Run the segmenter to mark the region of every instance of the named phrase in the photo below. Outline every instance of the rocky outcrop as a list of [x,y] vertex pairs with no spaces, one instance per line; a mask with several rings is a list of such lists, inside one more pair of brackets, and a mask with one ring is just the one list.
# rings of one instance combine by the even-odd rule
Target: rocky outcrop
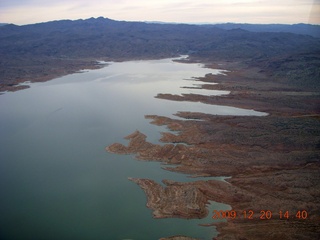
[[[233,105],[272,113],[266,117],[234,116],[217,116],[200,113],[180,112],[176,114],[183,119],[172,119],[156,115],[146,116],[153,124],[166,126],[172,131],[161,134],[163,145],[148,143],[144,134],[136,132],[126,137],[129,141],[128,147],[118,143],[107,147],[108,151],[120,154],[128,153],[135,154],[138,159],[149,161],[160,161],[164,163],[175,163],[176,167],[167,167],[168,170],[207,176],[232,176],[226,181],[198,181],[183,183],[164,181],[165,187],[149,179],[131,179],[145,191],[147,198],[147,206],[153,210],[154,216],[158,218],[166,217],[196,218],[205,216],[207,201],[223,202],[232,206],[232,210],[240,214],[249,210],[253,211],[253,219],[239,217],[215,224],[220,233],[217,239],[320,239],[319,209],[320,203],[320,155],[319,92],[295,88],[287,84],[282,84],[261,76],[261,72],[254,70],[242,70],[241,75],[235,69],[229,76],[207,76],[200,81],[212,82],[216,77],[219,84],[210,87],[233,91],[229,97],[211,97],[196,95],[186,95],[174,100],[193,101],[202,101],[210,104]],[[304,209],[308,214],[307,218],[301,220],[296,213]],[[273,214],[270,219],[261,219],[262,211],[269,211]],[[281,217],[280,211],[291,213],[289,218]],[[168,94],[161,97],[171,99]]]
[[185,160],[185,154],[183,154],[187,149],[186,145],[180,144],[167,144],[163,146],[158,145],[150,143],[146,141],[146,135],[138,131],[136,131],[124,138],[130,141],[129,142],[128,147],[118,143],[113,144],[110,146],[106,147],[106,150],[112,153],[123,154],[133,154],[133,153],[137,154],[137,158],[141,160],[157,161],[161,161],[166,163],[175,164],[180,163]]
[[166,180],[163,180],[163,183],[167,186],[163,187],[157,183],[149,179],[144,179],[128,178],[132,181],[136,183],[145,191],[147,198],[147,207],[153,210],[153,214],[154,218],[160,218],[177,217],[189,219],[190,218],[202,218],[208,215],[208,211],[206,208],[206,204],[208,203],[208,199],[206,195],[195,185],[191,184],[179,183]]

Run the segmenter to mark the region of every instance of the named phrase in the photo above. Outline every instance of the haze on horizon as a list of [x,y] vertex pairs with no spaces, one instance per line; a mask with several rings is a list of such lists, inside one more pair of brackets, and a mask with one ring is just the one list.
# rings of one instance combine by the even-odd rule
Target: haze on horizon
[[320,24],[320,0],[217,0],[199,0],[197,1],[185,0],[89,0],[16,0],[2,0],[0,3],[0,22],[21,25],[65,19],[82,19],[101,16],[117,20],[134,21],[155,21],[185,23],[223,23],[227,22],[242,23],[275,23],[290,24],[299,23]]

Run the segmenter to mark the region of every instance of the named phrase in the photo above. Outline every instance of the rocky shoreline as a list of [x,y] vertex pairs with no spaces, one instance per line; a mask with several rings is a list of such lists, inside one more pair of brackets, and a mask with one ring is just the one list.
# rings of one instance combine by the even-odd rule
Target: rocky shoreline
[[[117,143],[105,148],[110,152],[120,154],[135,154],[138,159],[148,161],[160,161],[166,164],[176,164],[176,167],[166,167],[167,170],[187,173],[196,176],[231,176],[226,182],[216,181],[197,181],[190,183],[181,183],[164,180],[165,188],[149,179],[129,179],[136,183],[145,191],[147,198],[147,206],[153,210],[154,217],[159,218],[171,217],[192,218],[201,218],[209,214],[213,217],[227,219],[226,223],[215,224],[219,232],[218,239],[318,239],[320,235],[319,213],[320,207],[320,151],[319,147],[320,137],[320,105],[319,92],[306,88],[298,88],[278,79],[270,78],[259,69],[232,62],[224,64],[223,68],[230,71],[225,75],[208,75],[201,79],[202,88],[231,91],[230,95],[215,97],[189,94],[182,96],[159,94],[158,98],[180,101],[200,101],[205,103],[240,107],[270,113],[266,117],[243,116],[217,116],[200,113],[180,112],[176,114],[185,120],[172,119],[159,116],[147,116],[154,124],[167,126],[172,132],[163,133],[161,140],[165,145],[156,145],[146,141],[146,136],[137,131],[125,138],[129,140],[128,147]],[[226,203],[232,206],[232,211],[238,215],[234,218],[226,215],[218,216],[207,212],[206,205],[209,200]],[[218,63],[211,63],[210,66],[215,67]],[[216,85],[203,83],[218,82]],[[167,239],[185,239],[180,237]],[[301,216],[302,211],[308,216]]]
[[[94,59],[78,59],[56,58],[42,58],[34,60],[35,59],[30,58],[29,62],[24,59],[13,60],[9,59],[6,64],[9,65],[1,73],[0,89],[0,93],[3,92],[8,91],[12,92],[28,88],[30,87],[26,84],[27,85],[21,85],[22,83],[27,82],[43,82],[47,81],[63,76],[75,73],[81,70],[86,69],[98,69],[105,66]],[[9,66],[11,65],[15,67]]]

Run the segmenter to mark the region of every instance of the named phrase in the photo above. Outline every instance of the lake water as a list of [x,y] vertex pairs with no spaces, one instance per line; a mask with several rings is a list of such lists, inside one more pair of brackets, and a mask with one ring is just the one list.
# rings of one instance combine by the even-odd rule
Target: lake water
[[[162,170],[160,163],[136,161],[132,155],[123,156],[107,153],[105,147],[115,142],[127,143],[123,137],[137,130],[146,134],[149,141],[157,143],[162,131],[168,131],[165,127],[152,126],[143,115],[154,114],[171,117],[178,111],[194,111],[214,114],[251,115],[265,115],[258,112],[229,107],[215,106],[199,103],[169,101],[153,98],[159,93],[168,93],[179,94],[183,93],[224,94],[229,93],[205,90],[180,88],[184,86],[191,87],[202,82],[195,82],[193,77],[202,77],[208,73],[219,74],[218,70],[204,68],[199,64],[186,64],[174,62],[170,59],[111,63],[103,69],[84,71],[43,83],[32,83],[30,89],[6,93],[0,96],[0,239],[122,239],[149,240],[181,234],[206,239],[210,239],[217,234],[213,227],[199,227],[198,223],[211,223],[211,213],[206,219],[198,220],[170,219],[153,219],[151,210],[145,207],[146,198],[139,186],[128,180],[128,177],[149,178],[159,182],[164,178],[179,181],[194,181],[185,175]],[[227,205],[211,202],[209,209],[230,209]]]

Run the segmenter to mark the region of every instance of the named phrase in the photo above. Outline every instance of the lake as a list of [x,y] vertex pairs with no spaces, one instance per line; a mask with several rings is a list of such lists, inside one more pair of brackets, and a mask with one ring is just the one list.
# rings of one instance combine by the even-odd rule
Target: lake
[[[225,91],[216,91],[182,88],[196,86],[202,82],[195,81],[194,77],[202,77],[208,73],[223,75],[224,71],[205,68],[200,64],[179,63],[166,58],[161,60],[135,61],[111,63],[100,69],[83,71],[46,82],[30,84],[30,88],[16,92],[6,92],[0,96],[0,239],[125,239],[148,240],[180,234],[205,239],[210,239],[217,234],[213,227],[201,227],[197,224],[212,222],[212,214],[203,220],[165,219],[153,219],[151,210],[146,207],[146,198],[139,186],[128,180],[128,177],[149,178],[159,182],[163,179],[169,179],[177,181],[194,181],[186,175],[163,170],[160,163],[136,161],[132,155],[117,155],[106,152],[105,147],[115,142],[128,143],[122,138],[138,130],[148,136],[147,140],[157,144],[162,131],[169,131],[164,127],[154,126],[143,116],[151,114],[172,117],[178,111],[192,111],[224,115],[253,115],[262,116],[266,114],[250,110],[197,103],[168,101],[154,98],[158,93],[170,93],[174,94],[191,93],[215,95],[229,94]],[[231,209],[228,205],[211,202],[209,209]]]

